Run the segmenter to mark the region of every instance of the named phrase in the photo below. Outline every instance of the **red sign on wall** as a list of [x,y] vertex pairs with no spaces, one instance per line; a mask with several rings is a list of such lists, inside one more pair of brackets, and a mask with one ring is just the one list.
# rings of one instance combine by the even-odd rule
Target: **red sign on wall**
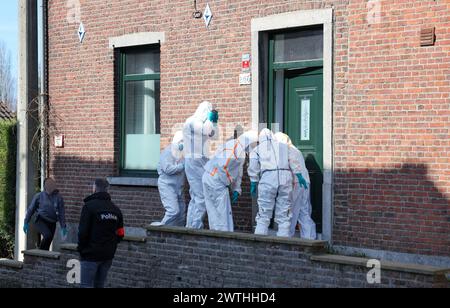
[[245,70],[249,70],[251,65],[251,58],[250,54],[243,54],[242,59],[242,69]]

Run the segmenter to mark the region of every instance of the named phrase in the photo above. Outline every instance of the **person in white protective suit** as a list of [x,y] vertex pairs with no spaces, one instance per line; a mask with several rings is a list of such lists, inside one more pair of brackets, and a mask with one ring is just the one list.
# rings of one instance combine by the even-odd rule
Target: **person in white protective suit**
[[209,151],[209,139],[215,136],[217,132],[218,113],[213,110],[211,103],[205,101],[201,103],[194,115],[187,120],[184,126],[183,132],[183,136],[185,148],[185,168],[186,176],[190,186],[190,195],[191,199],[188,208],[186,228],[203,229],[203,221],[206,213],[206,209],[203,191],[202,179],[204,172],[204,167],[208,161]]
[[278,225],[278,229],[277,236],[284,237],[289,237],[292,215],[292,205],[290,196],[292,189],[292,174],[291,170],[293,166],[289,158],[289,150],[287,145],[274,140],[273,134],[268,128],[261,131],[259,138],[259,145],[251,152],[248,172],[251,182],[251,193],[254,198],[258,197],[258,213],[256,219],[257,227],[256,225],[255,234],[260,235],[268,235],[268,229],[275,207],[275,221]]
[[282,133],[278,133],[274,136],[277,141],[288,145],[292,162],[294,178],[293,187],[291,198],[293,207],[292,210],[293,215],[292,218],[290,231],[290,235],[294,237],[297,224],[298,222],[301,226],[300,237],[306,239],[315,240],[317,235],[316,232],[316,225],[311,217],[312,209],[310,195],[310,190],[311,184],[309,175],[304,158],[300,150],[292,144],[292,142],[288,135]]
[[161,222],[152,223],[152,226],[160,226],[164,225],[173,226],[185,226],[185,210],[186,206],[184,200],[183,194],[185,182],[184,161],[184,156],[183,152],[184,148],[183,139],[183,133],[179,130],[175,135],[171,144],[162,152],[158,168],[159,179],[158,180],[158,188],[161,200],[165,210],[165,215]]
[[[203,176],[203,187],[208,218],[210,230],[234,232],[234,228],[231,205],[237,203],[239,197],[242,193],[241,185],[246,154],[250,152],[257,144],[258,140],[258,133],[255,131],[249,131],[242,135],[237,139],[230,140],[219,149],[211,160],[205,165],[205,172]],[[232,195],[232,200],[230,200],[230,195],[229,188],[231,189]]]

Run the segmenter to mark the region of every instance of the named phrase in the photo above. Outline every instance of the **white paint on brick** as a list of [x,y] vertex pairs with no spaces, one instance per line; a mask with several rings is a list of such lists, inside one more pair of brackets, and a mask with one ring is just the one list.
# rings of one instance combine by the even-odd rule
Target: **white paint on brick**
[[323,201],[323,239],[331,242],[332,238],[333,204],[333,192],[332,188],[333,174],[333,145],[332,122],[333,118],[332,114],[333,88],[333,9],[320,9],[318,10],[308,10],[285,13],[259,18],[253,19],[251,27],[252,31],[252,46],[253,68],[252,73],[253,77],[252,94],[252,124],[253,128],[257,129],[260,122],[259,116],[260,88],[260,74],[264,73],[259,71],[259,38],[261,32],[323,24],[324,30],[324,65],[323,72],[324,76],[323,119],[324,138],[323,142],[324,168]]
[[128,47],[148,45],[155,44],[161,44],[165,43],[165,32],[141,32],[139,33],[129,34],[117,37],[113,37],[109,38],[109,49]]

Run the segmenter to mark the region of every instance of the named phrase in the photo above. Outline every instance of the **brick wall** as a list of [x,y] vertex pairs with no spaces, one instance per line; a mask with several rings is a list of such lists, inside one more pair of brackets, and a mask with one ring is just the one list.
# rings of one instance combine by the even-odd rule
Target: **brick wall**
[[[348,12],[348,40],[344,45],[336,44],[336,58],[335,65],[339,66],[341,51],[347,60],[344,72],[336,71],[334,127],[335,141],[335,212],[334,241],[338,244],[432,255],[450,256],[450,218],[449,214],[450,204],[450,117],[450,3],[446,1],[382,1],[380,23],[368,24],[366,1],[349,1]],[[429,26],[436,27],[437,45],[430,47],[420,47],[420,28]]]
[[[165,230],[154,229],[149,232],[145,243],[127,241],[120,244],[108,280],[108,287],[187,288],[241,288],[332,287],[450,287],[443,273],[431,273],[421,267],[404,269],[396,268],[381,268],[381,285],[368,285],[366,276],[369,270],[364,260],[363,265],[331,263],[310,260],[314,256],[320,256],[325,250],[322,242],[304,242],[297,240],[286,240],[282,242],[273,239],[243,234],[226,234],[204,231],[180,232],[169,228]],[[68,272],[67,261],[78,258],[77,252],[63,250],[58,259],[46,258],[26,255],[22,270],[14,270],[0,265],[0,286],[45,287],[75,287],[68,284],[66,278]]]
[[[61,189],[66,199],[70,222],[77,222],[83,197],[90,192],[90,182],[94,177],[118,175],[118,104],[115,92],[115,53],[108,48],[109,38],[137,32],[166,32],[166,43],[161,46],[161,123],[163,146],[169,141],[174,123],[183,123],[202,100],[210,100],[221,110],[221,123],[250,123],[251,88],[237,84],[242,54],[251,52],[250,19],[291,11],[334,7],[334,98],[333,105],[335,222],[333,239],[336,244],[415,253],[446,256],[450,255],[450,221],[448,212],[450,196],[449,136],[450,44],[450,5],[447,0],[381,1],[381,19],[370,26],[367,20],[367,0],[346,0],[324,1],[313,0],[279,1],[209,1],[215,17],[207,30],[202,20],[192,19],[192,1],[124,1],[81,0],[81,18],[87,31],[84,43],[79,44],[76,32],[79,23],[69,23],[66,17],[68,12],[66,0],[49,0],[49,86],[53,133],[63,133],[66,137],[65,149],[51,149],[51,173],[61,184]],[[126,224],[132,227],[141,227],[163,216],[156,188],[114,188],[111,193],[124,212]],[[251,207],[248,199],[235,210],[237,229],[248,230],[251,224]],[[437,41],[434,47],[419,48],[419,30],[424,25],[436,26]]]
[[5,288],[18,288],[22,286],[23,285],[23,281],[21,280],[22,276],[22,270],[20,269],[15,269],[7,266],[1,265],[0,266],[0,288],[4,289]]

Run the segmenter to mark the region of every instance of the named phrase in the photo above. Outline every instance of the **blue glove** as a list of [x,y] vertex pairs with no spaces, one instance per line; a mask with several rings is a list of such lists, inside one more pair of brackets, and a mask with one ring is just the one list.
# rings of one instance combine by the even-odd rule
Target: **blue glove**
[[66,237],[68,233],[67,228],[62,228],[61,230],[61,234],[64,239]]
[[218,123],[219,117],[219,113],[215,110],[211,112],[210,111],[208,118],[212,123]]
[[256,182],[251,182],[251,190],[250,188],[251,196],[254,198],[258,197],[257,196],[257,191],[258,183]]
[[184,149],[184,144],[180,143],[182,144],[179,144],[178,148],[181,153]]
[[298,173],[300,174],[296,174],[297,177],[299,181],[299,184],[305,188],[306,189],[308,189],[308,185],[306,181],[302,175],[303,174]]
[[29,224],[28,223],[24,223],[23,230],[25,234],[27,234],[29,230]]
[[236,204],[238,201],[238,199],[240,195],[237,191],[234,191],[232,197],[232,204]]

